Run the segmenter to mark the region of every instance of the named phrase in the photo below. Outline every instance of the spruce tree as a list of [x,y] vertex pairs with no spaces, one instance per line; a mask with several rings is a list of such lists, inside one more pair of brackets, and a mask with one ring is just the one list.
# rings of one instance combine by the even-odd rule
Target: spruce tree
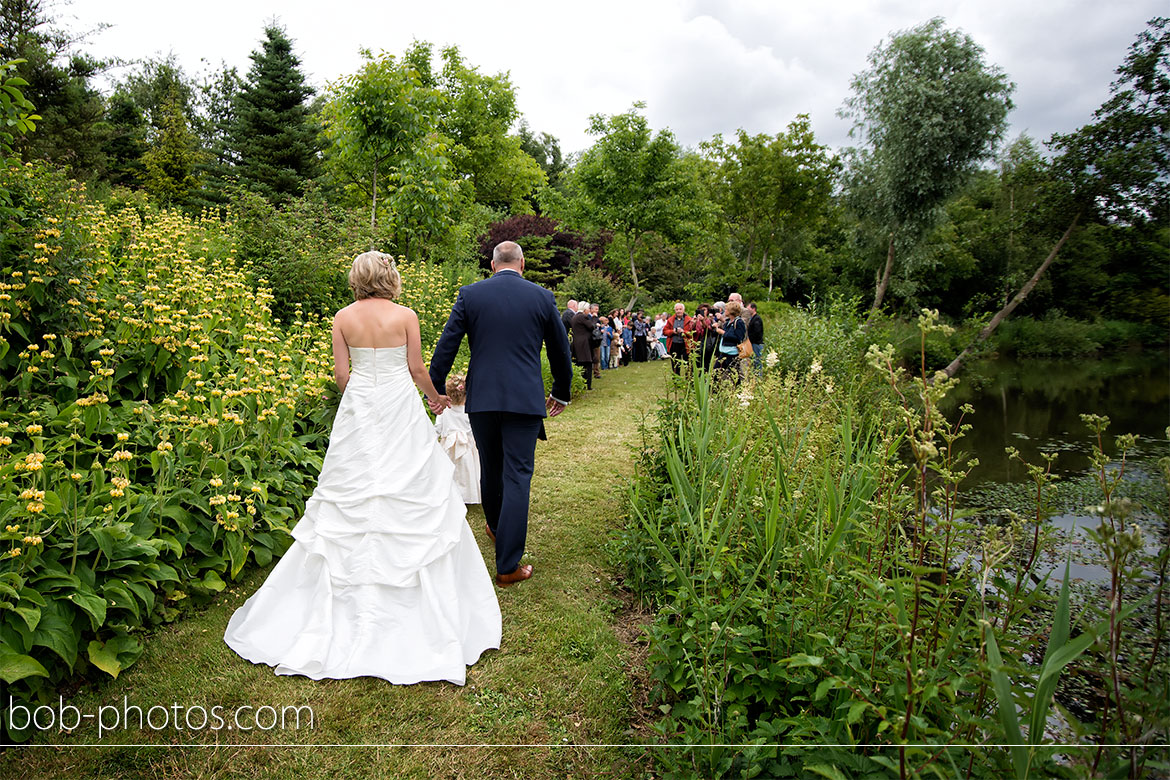
[[204,156],[182,110],[179,95],[173,91],[161,108],[162,127],[143,156],[145,186],[150,193],[167,205],[178,206],[186,205],[191,192],[199,186],[199,180],[195,173],[196,166],[203,160]]
[[235,126],[232,140],[239,160],[238,171],[244,184],[275,203],[282,203],[302,193],[306,181],[317,175],[317,132],[310,120],[306,101],[313,93],[299,69],[300,61],[292,52],[292,43],[283,30],[275,26],[267,26],[261,50],[251,53],[253,63],[244,86],[235,99]]

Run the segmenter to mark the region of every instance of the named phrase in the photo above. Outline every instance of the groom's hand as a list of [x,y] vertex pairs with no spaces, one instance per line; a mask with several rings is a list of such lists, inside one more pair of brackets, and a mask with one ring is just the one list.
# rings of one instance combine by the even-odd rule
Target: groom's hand
[[565,409],[565,405],[550,396],[549,397],[546,402],[546,410],[550,418],[555,417],[561,413]]

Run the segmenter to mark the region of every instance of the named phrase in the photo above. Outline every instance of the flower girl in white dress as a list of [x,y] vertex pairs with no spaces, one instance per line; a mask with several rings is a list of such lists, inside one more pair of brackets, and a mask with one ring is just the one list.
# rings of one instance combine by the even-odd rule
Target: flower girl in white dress
[[303,675],[314,679],[371,676],[402,684],[440,680],[464,684],[467,666],[501,642],[501,617],[492,582],[466,519],[466,508],[454,480],[454,466],[439,446],[417,390],[421,388],[436,405],[448,403],[432,384],[422,360],[419,325],[415,312],[393,302],[402,282],[390,256],[369,251],[355,258],[349,279],[356,301],[335,315],[333,330],[335,375],[342,394],[317,486],[293,532],[294,542],[259,589],[231,616],[224,639],[243,658],[274,667],[276,674]]
[[441,446],[451,459],[455,467],[454,479],[466,504],[481,504],[479,454],[464,404],[466,399],[465,377],[454,373],[446,380],[446,393],[453,405],[436,419],[435,426]]

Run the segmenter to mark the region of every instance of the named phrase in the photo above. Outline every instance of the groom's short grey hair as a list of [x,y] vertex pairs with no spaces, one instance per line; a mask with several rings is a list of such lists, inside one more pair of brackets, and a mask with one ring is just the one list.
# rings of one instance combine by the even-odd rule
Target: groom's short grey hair
[[523,252],[521,247],[517,243],[510,241],[503,241],[494,248],[492,261],[496,264],[512,265],[517,264],[523,259]]

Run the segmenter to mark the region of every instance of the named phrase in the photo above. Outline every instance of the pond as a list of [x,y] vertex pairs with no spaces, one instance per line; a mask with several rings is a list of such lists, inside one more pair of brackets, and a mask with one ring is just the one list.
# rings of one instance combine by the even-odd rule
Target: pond
[[1112,420],[1106,432],[1106,453],[1114,455],[1113,441],[1118,434],[1132,433],[1139,436],[1135,456],[1141,463],[1170,453],[1166,430],[1170,423],[1170,357],[1164,352],[1135,352],[1109,360],[1088,359],[1070,360],[1012,359],[1002,358],[972,364],[959,374],[960,384],[948,399],[948,417],[961,404],[970,403],[975,411],[965,419],[974,426],[963,440],[965,448],[981,460],[966,482],[969,486],[984,482],[1018,482],[1028,479],[1022,464],[1004,456],[1005,447],[1015,447],[1029,463],[1042,463],[1041,452],[1059,452],[1053,472],[1070,477],[1087,471],[1095,439],[1080,414],[1106,415]]
[[1091,457],[1096,438],[1080,415],[1093,413],[1111,418],[1103,441],[1105,452],[1116,459],[1115,438],[1121,434],[1137,434],[1137,444],[1127,457],[1123,494],[1136,499],[1143,507],[1133,519],[1145,528],[1146,552],[1153,555],[1165,543],[1167,498],[1157,466],[1158,459],[1170,454],[1166,428],[1170,425],[1170,357],[1164,352],[1133,352],[1106,359],[1049,360],[1000,358],[971,364],[959,375],[961,383],[946,400],[944,410],[952,420],[960,404],[969,403],[975,410],[964,419],[974,427],[959,443],[980,461],[963,484],[967,506],[987,508],[986,520],[1012,509],[1026,517],[1034,513],[1034,486],[1023,464],[1006,456],[1005,448],[1014,446],[1028,463],[1043,464],[1042,453],[1057,453],[1051,472],[1058,477],[1057,501],[1049,520],[1064,540],[1052,562],[1063,562],[1065,552],[1073,552],[1073,578],[1100,582],[1109,572],[1090,556],[1086,531],[1101,521],[1085,508],[1101,502],[1101,494],[1091,474]]

